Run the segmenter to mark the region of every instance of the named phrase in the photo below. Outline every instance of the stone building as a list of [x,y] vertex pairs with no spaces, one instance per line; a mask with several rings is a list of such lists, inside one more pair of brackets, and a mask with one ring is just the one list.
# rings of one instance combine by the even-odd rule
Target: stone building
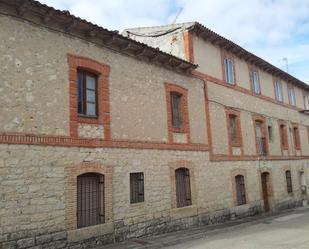
[[[307,85],[197,23],[167,27],[158,27],[133,30],[130,38],[97,26],[71,15],[31,0],[0,0],[0,94],[0,248],[82,248],[137,237],[221,222],[267,211],[275,211],[301,204],[306,198],[305,187],[308,176],[309,143],[308,91]],[[166,33],[158,38],[142,35],[154,32]],[[144,37],[141,44],[136,36]]]

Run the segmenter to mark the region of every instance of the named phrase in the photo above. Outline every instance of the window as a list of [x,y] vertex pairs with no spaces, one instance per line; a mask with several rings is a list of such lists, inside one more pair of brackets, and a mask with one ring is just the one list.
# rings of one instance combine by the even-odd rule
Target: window
[[172,92],[171,95],[171,101],[172,119],[172,124],[173,128],[180,129],[182,124],[181,109],[182,95],[178,93]]
[[256,94],[260,94],[261,92],[259,78],[258,72],[256,70],[252,70],[250,75],[251,77],[252,87],[252,91]]
[[231,144],[235,146],[239,146],[241,142],[240,139],[240,124],[239,117],[237,115],[233,114],[229,114],[228,116],[229,128],[229,133]]
[[285,125],[284,124],[280,124],[279,128],[280,130],[280,135],[281,145],[283,149],[288,149],[287,133],[287,130]]
[[290,85],[288,85],[288,92],[289,104],[294,106],[296,105],[296,101],[294,87]]
[[300,148],[300,143],[299,130],[297,126],[294,126],[293,129],[293,136],[295,149],[299,150]]
[[288,169],[285,173],[286,177],[287,191],[287,193],[292,193],[293,191],[292,182],[291,171],[289,170]]
[[234,72],[233,59],[229,58],[224,58],[224,65],[225,81],[229,84],[234,84],[235,82],[234,76]]
[[78,73],[77,81],[78,85],[78,114],[96,117],[97,115],[97,78],[94,74],[84,71],[79,70]]
[[304,96],[304,108],[305,110],[309,110],[309,97],[306,93]]
[[271,143],[273,140],[273,132],[272,125],[268,125],[268,138]]
[[246,204],[246,192],[245,187],[244,176],[242,175],[238,175],[235,177],[236,187],[237,201],[237,205],[242,205]]
[[264,122],[263,122],[259,120],[255,120],[255,127],[256,141],[257,151],[258,155],[263,156],[267,155],[267,143],[265,135],[264,126]]
[[282,86],[280,80],[276,80],[275,83],[275,92],[276,100],[281,101],[282,103],[283,99]]
[[78,228],[90,226],[100,224],[105,222],[104,209],[104,176],[99,174],[91,173],[87,173],[77,177],[77,226]]
[[175,171],[176,187],[176,192],[177,206],[178,208],[192,205],[191,193],[190,178],[190,174],[189,169],[185,168],[180,168]]
[[137,173],[130,173],[130,201],[131,203],[135,203],[144,202],[144,174],[141,172]]

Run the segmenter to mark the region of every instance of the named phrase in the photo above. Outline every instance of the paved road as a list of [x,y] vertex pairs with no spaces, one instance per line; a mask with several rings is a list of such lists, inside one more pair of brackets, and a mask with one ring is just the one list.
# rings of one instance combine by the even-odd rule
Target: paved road
[[300,208],[280,214],[275,216],[250,218],[246,223],[239,221],[230,222],[216,227],[208,226],[167,234],[146,238],[133,239],[125,242],[96,248],[97,249],[156,249],[160,248],[169,249],[309,249],[309,207],[307,208]]
[[245,227],[236,228],[232,230],[220,232],[218,234],[210,235],[200,239],[183,243],[179,245],[164,247],[166,249],[255,249],[259,248],[268,249],[309,249],[309,211],[305,212],[298,212],[290,213],[284,216],[276,218],[271,218],[263,221],[263,222]]

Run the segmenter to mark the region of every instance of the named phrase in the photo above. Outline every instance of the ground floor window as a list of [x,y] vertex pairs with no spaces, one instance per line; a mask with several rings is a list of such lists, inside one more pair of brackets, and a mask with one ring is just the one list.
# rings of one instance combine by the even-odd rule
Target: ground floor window
[[90,226],[100,224],[105,222],[104,211],[104,176],[99,174],[91,173],[87,173],[78,176],[77,179],[77,226],[78,228]]
[[144,202],[144,173],[140,172],[136,173],[130,173],[130,201],[131,203],[135,203]]
[[235,177],[236,187],[237,201],[237,205],[242,205],[246,204],[246,193],[244,177],[243,175],[238,175]]
[[292,171],[288,170],[285,172],[286,177],[287,191],[288,193],[292,193],[293,191],[292,183],[291,172]]
[[189,169],[185,168],[180,168],[175,171],[176,187],[176,192],[177,206],[178,208],[192,205],[191,191],[190,180],[190,174]]

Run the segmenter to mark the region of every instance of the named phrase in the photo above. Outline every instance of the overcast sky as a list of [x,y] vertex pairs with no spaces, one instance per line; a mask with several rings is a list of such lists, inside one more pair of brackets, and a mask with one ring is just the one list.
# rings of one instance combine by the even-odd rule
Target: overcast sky
[[223,36],[235,42],[251,52],[265,59],[280,68],[286,71],[286,62],[281,59],[287,56],[289,63],[289,73],[309,84],[309,0],[41,0],[41,2],[59,9],[68,10],[73,14],[111,30],[117,30],[121,31],[125,28],[143,26],[163,25],[171,23],[175,17],[180,8],[184,8],[179,16],[177,22],[197,21]]

